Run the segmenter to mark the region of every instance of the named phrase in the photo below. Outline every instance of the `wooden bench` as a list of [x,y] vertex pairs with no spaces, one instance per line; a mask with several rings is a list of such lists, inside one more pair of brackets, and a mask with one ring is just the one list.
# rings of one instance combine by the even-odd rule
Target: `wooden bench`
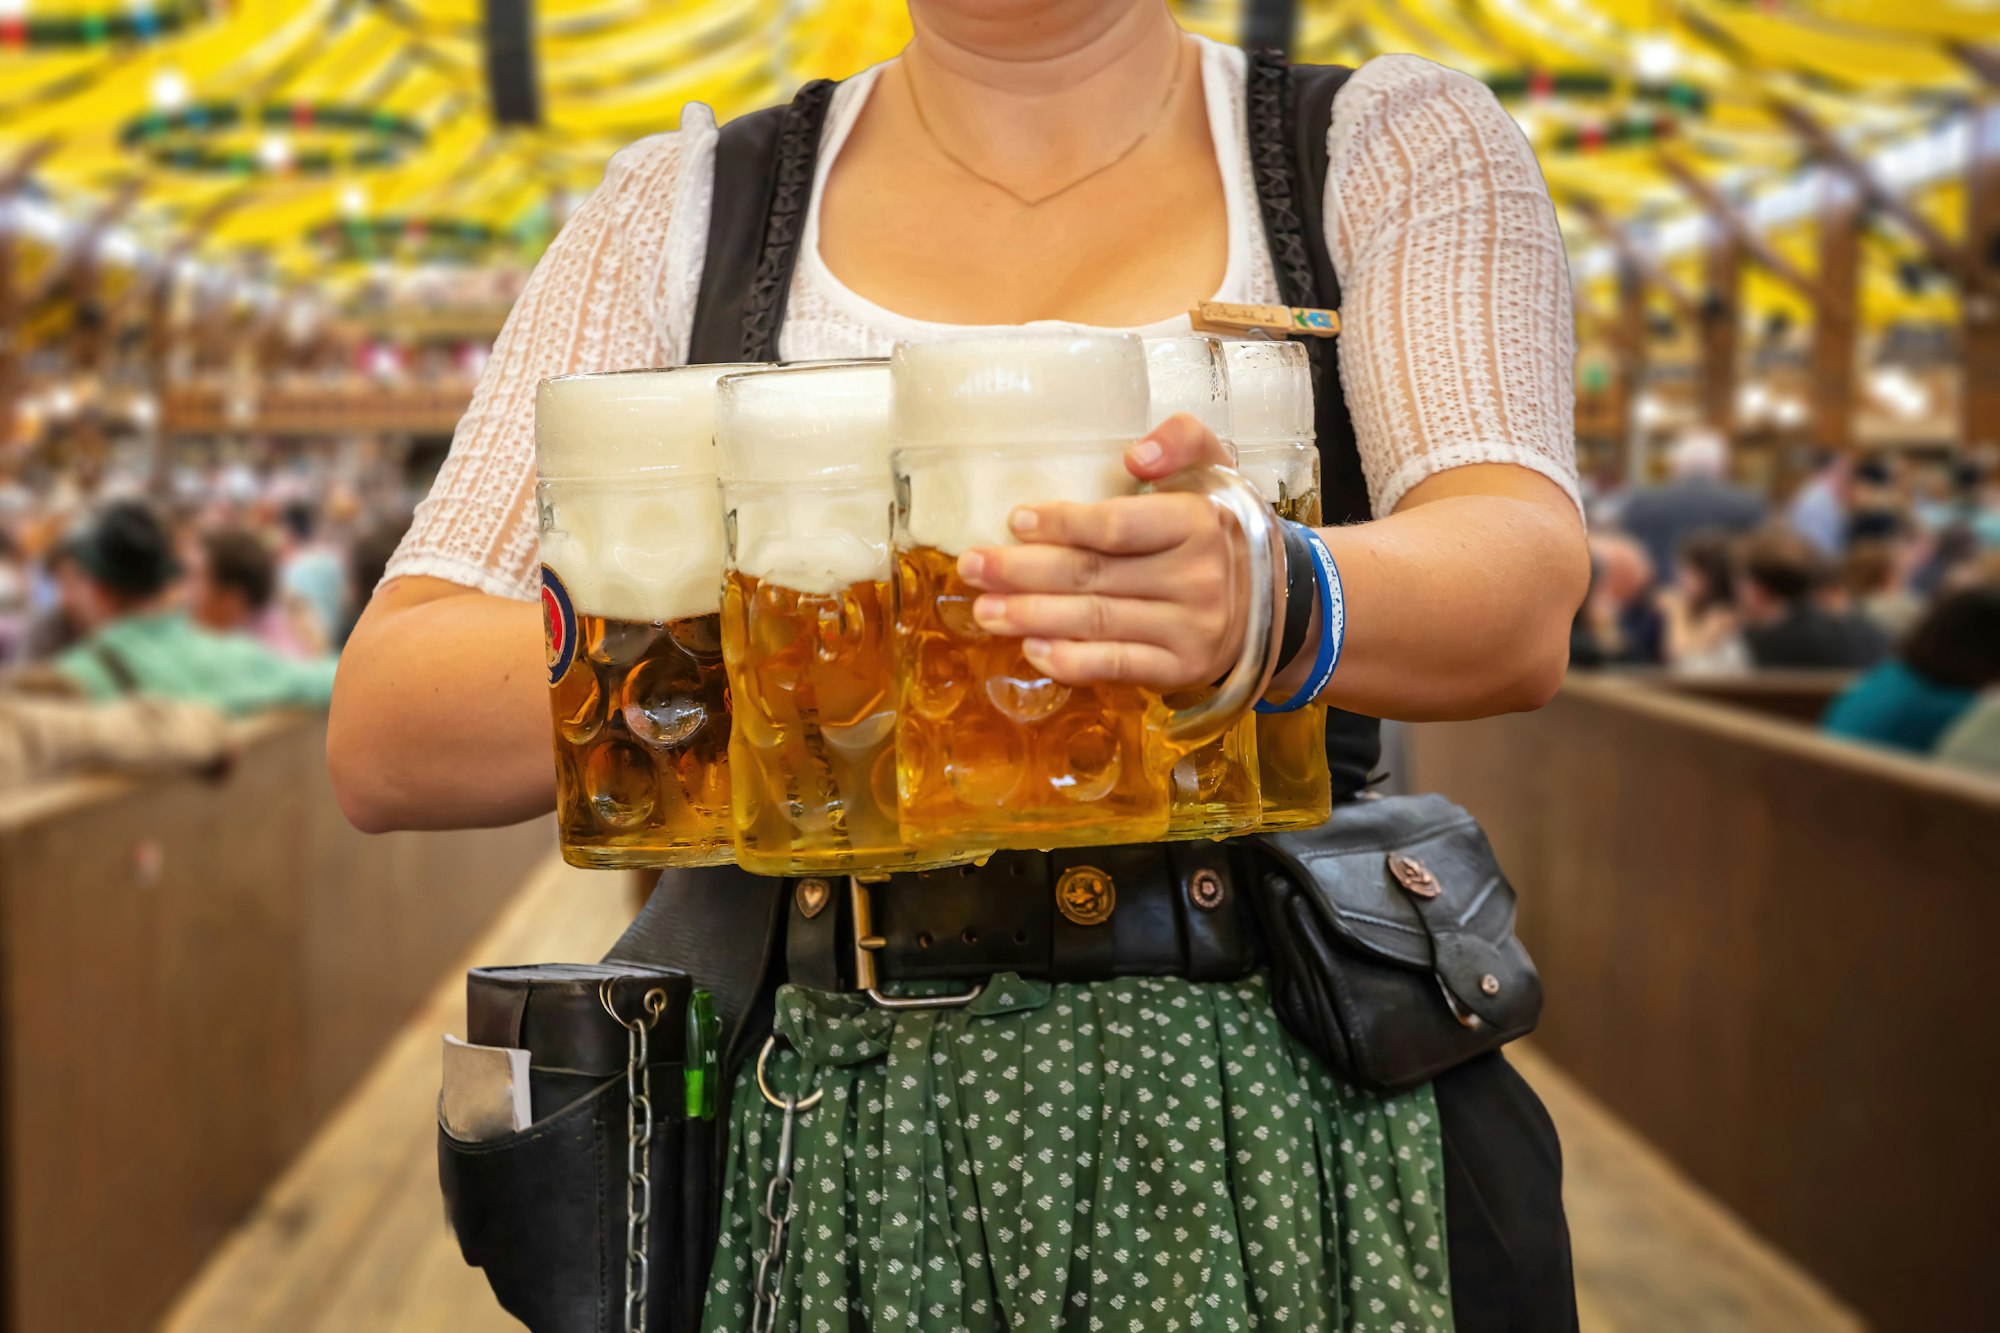
[[359,835],[340,816],[325,772],[323,715],[276,715],[243,725],[241,759],[225,780],[90,778],[0,797],[0,1328],[17,1333],[112,1333],[149,1328],[222,1238],[236,1225],[554,841],[547,823],[479,833]]
[[1834,699],[1853,682],[1857,674],[1849,671],[1773,670],[1719,675],[1651,672],[1630,677],[1689,697],[1730,705],[1809,725],[1816,725]]
[[1542,713],[1412,728],[1408,746],[1416,787],[1443,790],[1480,815],[1522,896],[1521,933],[1543,971],[1550,999],[1536,1045],[1693,1177],[1883,1329],[1937,1329],[1973,1323],[2000,1229],[2000,1155],[1991,1150],[1997,1033],[1986,1017],[1994,938],[2000,938],[2000,782],[1825,737],[1795,724],[1628,680],[1575,676]]

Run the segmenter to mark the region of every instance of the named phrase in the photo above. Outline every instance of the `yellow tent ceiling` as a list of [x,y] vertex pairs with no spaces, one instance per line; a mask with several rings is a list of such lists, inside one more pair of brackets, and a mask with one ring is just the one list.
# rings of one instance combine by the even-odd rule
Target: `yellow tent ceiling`
[[[75,214],[137,179],[141,203],[128,224],[140,244],[164,249],[199,220],[209,221],[205,253],[259,252],[287,278],[328,278],[356,261],[412,259],[462,232],[461,256],[534,250],[569,201],[595,184],[607,155],[633,138],[673,126],[683,103],[706,101],[724,118],[778,100],[806,76],[846,74],[895,52],[909,32],[901,0],[540,0],[533,6],[544,119],[534,129],[495,126],[485,96],[481,0],[0,0],[0,170],[35,144],[53,143],[35,178]],[[1299,58],[1353,62],[1387,51],[1411,51],[1488,78],[1530,131],[1575,247],[1596,244],[1569,205],[1594,199],[1615,216],[1669,221],[1692,206],[1658,164],[1662,141],[1709,179],[1753,193],[1795,176],[1809,155],[1772,109],[1780,101],[1807,111],[1864,154],[1935,131],[1963,113],[1980,88],[1962,46],[2000,51],[2000,0],[1300,0]],[[1891,229],[1872,243],[1870,310],[1905,314],[1943,298],[1912,295],[1894,280],[1894,260],[1915,255]],[[1242,0],[1183,0],[1175,6],[1189,27],[1229,40],[1242,31]],[[1959,230],[1960,195],[1946,183],[1918,193],[1948,235]],[[369,229],[369,220],[420,219],[421,234],[399,243]],[[1809,226],[1779,236],[1811,269]],[[1760,284],[1751,298],[1781,308],[1788,295]]]

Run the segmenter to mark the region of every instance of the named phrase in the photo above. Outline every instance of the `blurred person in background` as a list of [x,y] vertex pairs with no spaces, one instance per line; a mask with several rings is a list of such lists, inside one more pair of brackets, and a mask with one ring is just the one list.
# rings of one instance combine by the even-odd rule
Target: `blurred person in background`
[[25,630],[20,659],[31,663],[50,660],[79,642],[87,632],[86,604],[89,596],[87,579],[66,544],[59,543],[44,553],[38,576],[33,580],[33,611]]
[[1656,598],[1653,569],[1644,548],[1634,539],[1618,532],[1593,533],[1588,542],[1593,567],[1590,590],[1572,632],[1572,657],[1582,666],[1659,665],[1664,649],[1665,623]]
[[1725,673],[1747,670],[1751,664],[1742,636],[1737,603],[1737,541],[1728,533],[1707,530],[1684,541],[1677,558],[1673,585],[1660,589],[1658,600],[1664,624],[1664,660],[1673,670],[1694,673]]
[[1802,535],[1781,529],[1768,531],[1751,538],[1744,550],[1739,591],[1744,643],[1752,665],[1765,669],[1855,669],[1874,665],[1888,653],[1889,638],[1874,625],[1853,615],[1828,609],[1823,600],[1829,581],[1828,567],[1816,548]]
[[348,562],[348,604],[351,608],[349,617],[338,632],[337,646],[344,646],[356,623],[383,577],[389,563],[409,526],[407,518],[398,521],[378,524],[362,532],[350,548]]
[[1793,496],[1786,509],[1785,520],[1792,530],[1809,543],[1822,559],[1838,559],[1845,544],[1848,526],[1849,463],[1843,455],[1829,450],[1818,455],[1809,478]]
[[1620,525],[1643,545],[1654,571],[1672,570],[1683,544],[1697,533],[1709,531],[1738,535],[1751,533],[1765,521],[1766,503],[1759,495],[1727,480],[1729,457],[1727,441],[1717,432],[1705,427],[1690,430],[1676,441],[1669,454],[1669,481],[1635,491],[1621,508]]
[[1980,771],[2000,779],[2000,689],[1990,689],[1942,736],[1935,754],[1940,762]]
[[1936,747],[1941,737],[1973,708],[1981,692],[2000,683],[2000,585],[1991,584],[1952,591],[1934,605],[1899,646],[1894,656],[1876,666],[1839,696],[1829,708],[1821,724],[1829,733],[1927,755]]
[[264,537],[245,528],[227,527],[202,533],[194,543],[189,572],[189,611],[197,624],[218,634],[246,634],[288,658],[305,659],[325,656],[328,644],[311,609],[277,595],[277,561]]
[[194,701],[142,696],[99,702],[52,697],[0,684],[0,791],[86,772],[144,773],[217,770],[227,760],[232,745],[227,722],[220,710]]
[[322,537],[320,514],[308,500],[293,500],[283,505],[279,515],[283,536],[278,572],[279,586],[287,600],[303,603],[317,621],[319,642],[330,642],[347,619],[347,588],[345,559],[339,548]]
[[250,637],[213,633],[195,624],[174,597],[181,568],[164,523],[145,505],[132,501],[110,505],[67,547],[82,584],[82,613],[89,636],[56,659],[53,666],[88,699],[107,700],[142,694],[199,701],[231,714],[285,706],[324,707],[331,698],[334,661],[298,662],[282,656]]
[[1846,522],[1841,544],[1842,554],[1855,543],[1892,541],[1903,535],[1909,527],[1909,503],[1901,488],[1898,470],[1888,458],[1875,457],[1859,460],[1851,467],[1846,506]]
[[12,527],[0,523],[0,668],[24,656],[25,641],[32,614],[32,583],[25,550]]
[[1904,585],[1905,543],[1893,538],[1881,537],[1853,540],[1841,561],[1840,580],[1848,610],[1873,624],[1892,640],[1901,638],[1923,614],[1925,603]]

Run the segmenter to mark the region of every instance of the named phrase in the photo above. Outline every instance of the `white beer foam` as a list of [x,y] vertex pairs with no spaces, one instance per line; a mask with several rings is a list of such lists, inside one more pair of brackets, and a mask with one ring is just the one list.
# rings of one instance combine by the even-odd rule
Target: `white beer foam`
[[858,582],[886,580],[890,574],[892,387],[887,361],[792,368],[723,380],[717,391],[716,437],[726,510],[734,516],[734,568],[803,593],[830,595]]
[[577,613],[638,622],[680,620],[719,611],[725,547],[713,443],[714,384],[722,375],[752,367],[729,364],[544,379],[538,390],[536,426],[540,503],[545,507],[540,558],[564,582]]
[[1228,377],[1234,440],[1240,444],[1264,441],[1312,439],[1315,435],[1313,389],[1305,348],[1297,342],[1262,340],[1226,341],[1224,348]]
[[1149,428],[1181,412],[1195,416],[1224,442],[1232,438],[1231,401],[1220,340],[1198,335],[1185,337],[1152,339],[1145,343],[1150,387]]
[[1135,335],[1071,331],[1021,331],[898,344],[892,359],[900,469],[910,478],[905,543],[957,554],[973,546],[1011,543],[1006,519],[1017,506],[1055,500],[1090,502],[1134,493],[1138,482],[1123,468],[1123,450],[1147,430],[1148,384],[1144,346]]

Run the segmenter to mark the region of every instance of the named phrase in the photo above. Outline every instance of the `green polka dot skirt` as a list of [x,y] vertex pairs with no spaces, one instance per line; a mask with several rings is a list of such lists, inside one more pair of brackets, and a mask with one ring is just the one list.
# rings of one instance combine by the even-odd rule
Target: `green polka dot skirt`
[[[895,1012],[857,995],[781,989],[769,1081],[780,1094],[812,1085],[826,1095],[796,1122],[792,1212],[775,1285],[777,1330],[826,1333],[912,1328],[940,1333],[1172,1333],[1200,1331],[1447,1333],[1451,1329],[1439,1125],[1431,1089],[1378,1098],[1335,1078],[1281,1029],[1261,976],[1221,985],[1168,978],[1058,985],[1000,974],[970,1007]],[[753,1283],[770,1234],[761,1210],[778,1152],[782,1113],[764,1100],[747,1068],[735,1091],[722,1227],[703,1326],[712,1333],[741,1333],[751,1325]]]

